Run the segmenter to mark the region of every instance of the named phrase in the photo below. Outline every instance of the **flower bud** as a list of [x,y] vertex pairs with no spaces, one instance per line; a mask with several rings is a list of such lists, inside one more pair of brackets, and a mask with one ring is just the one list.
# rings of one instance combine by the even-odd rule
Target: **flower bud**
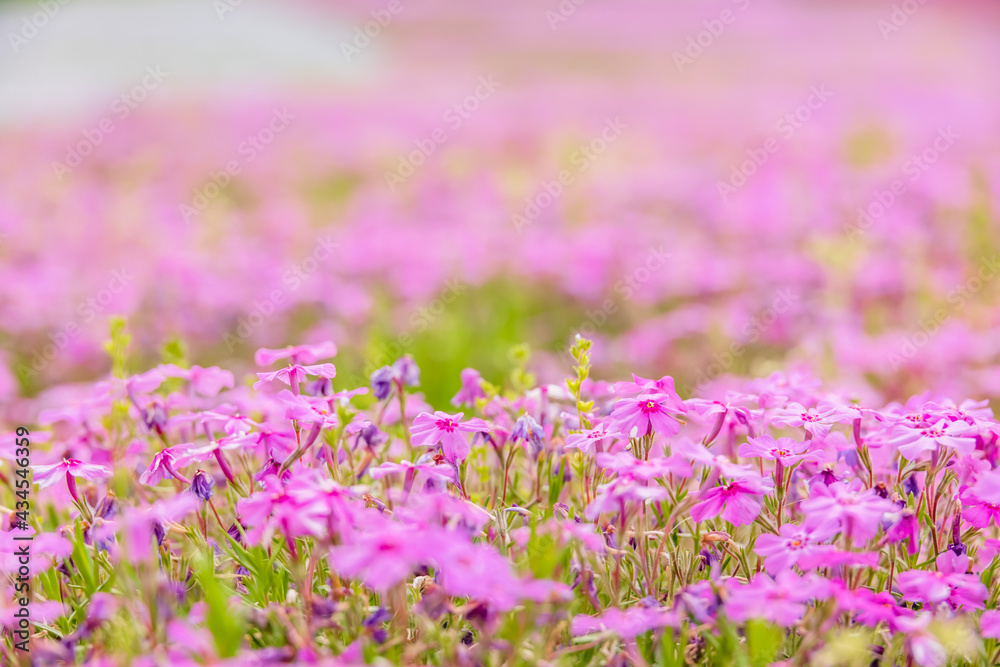
[[377,400],[382,400],[388,397],[391,391],[391,383],[393,376],[393,371],[391,367],[387,366],[383,366],[375,371],[371,375],[371,386],[373,394]]
[[209,475],[204,471],[198,470],[193,477],[190,488],[194,495],[198,497],[201,501],[206,502],[213,496],[213,489],[215,485],[215,481],[213,477]]
[[392,369],[394,377],[404,386],[409,387],[418,387],[420,384],[420,372],[419,368],[411,356],[405,355],[394,362]]
[[115,496],[110,492],[100,500],[97,504],[94,511],[95,516],[107,520],[114,518],[119,514],[120,504]]

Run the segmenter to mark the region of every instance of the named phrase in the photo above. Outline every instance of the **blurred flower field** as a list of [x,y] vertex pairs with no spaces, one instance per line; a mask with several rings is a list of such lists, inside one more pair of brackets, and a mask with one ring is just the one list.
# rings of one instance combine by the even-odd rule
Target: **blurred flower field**
[[[0,665],[186,665],[895,665],[996,664],[1000,658],[998,437],[991,404],[1000,394],[998,183],[997,9],[988,3],[715,3],[592,2],[552,4],[348,3],[312,11],[350,26],[329,48],[359,75],[338,84],[178,95],[184,70],[150,62],[111,102],[59,118],[0,124],[0,568],[7,577],[0,601]],[[229,2],[206,18],[227,27],[248,9]],[[24,63],[45,36],[12,49]]]

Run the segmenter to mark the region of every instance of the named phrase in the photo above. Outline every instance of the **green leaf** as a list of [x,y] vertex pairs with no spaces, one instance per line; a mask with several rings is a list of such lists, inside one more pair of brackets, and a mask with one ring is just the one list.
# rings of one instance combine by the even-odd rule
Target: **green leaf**
[[227,586],[216,574],[213,560],[211,556],[202,555],[192,563],[195,576],[203,592],[204,600],[208,606],[207,625],[212,635],[219,657],[234,657],[241,646],[246,629],[245,621],[239,608],[232,605],[230,599],[236,595],[235,591]]
[[84,581],[85,586],[85,590],[88,596],[92,595],[97,589],[96,576],[94,570],[94,564],[90,553],[85,544],[82,525],[78,523],[75,528],[73,548],[73,561],[76,567]]
[[774,661],[782,642],[782,630],[774,625],[758,619],[748,621],[746,631],[751,663],[752,667],[765,667]]

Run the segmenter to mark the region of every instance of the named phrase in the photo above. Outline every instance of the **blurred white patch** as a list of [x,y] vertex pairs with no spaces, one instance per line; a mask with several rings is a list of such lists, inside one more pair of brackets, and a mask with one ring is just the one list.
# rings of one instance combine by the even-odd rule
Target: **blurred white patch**
[[354,25],[299,5],[260,0],[157,0],[134,2],[107,0],[36,0],[27,2],[0,3],[0,123],[59,118],[108,108],[115,102],[131,104],[165,95],[178,97],[306,90],[326,91],[366,77],[373,59],[345,58],[341,45],[353,40]]

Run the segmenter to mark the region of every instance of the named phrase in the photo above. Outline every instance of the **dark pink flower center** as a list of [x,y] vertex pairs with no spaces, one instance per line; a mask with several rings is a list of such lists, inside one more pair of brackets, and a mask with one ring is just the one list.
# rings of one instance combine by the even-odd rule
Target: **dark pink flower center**
[[776,448],[771,450],[772,455],[776,457],[781,457],[790,456],[791,454],[790,450]]
[[940,429],[934,428],[929,428],[921,431],[921,435],[927,438],[931,438],[933,439],[942,437],[944,434]]
[[815,422],[819,421],[819,417],[815,415],[808,413],[801,413],[800,417],[803,421],[810,422]]
[[455,431],[457,427],[457,423],[452,419],[439,419],[436,423],[437,428],[450,433]]
[[649,400],[642,403],[640,403],[639,407],[643,413],[648,414],[654,412],[658,412],[660,407],[655,401]]

